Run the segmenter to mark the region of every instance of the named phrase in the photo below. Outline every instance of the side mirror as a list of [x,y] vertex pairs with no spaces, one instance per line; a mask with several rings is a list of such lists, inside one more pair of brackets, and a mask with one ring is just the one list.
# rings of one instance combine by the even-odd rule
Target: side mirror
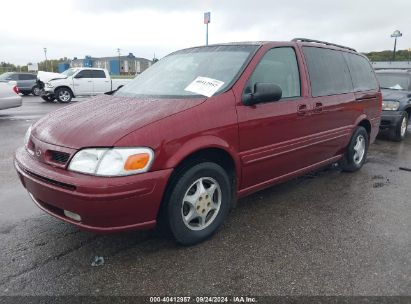
[[76,79],[83,78],[83,75],[82,77],[81,73],[78,74],[73,77]]
[[282,90],[279,86],[274,83],[255,83],[254,88],[254,93],[246,94],[244,94],[243,99],[243,103],[248,106],[254,105],[260,103],[268,102],[273,101],[277,101],[281,99],[282,95]]

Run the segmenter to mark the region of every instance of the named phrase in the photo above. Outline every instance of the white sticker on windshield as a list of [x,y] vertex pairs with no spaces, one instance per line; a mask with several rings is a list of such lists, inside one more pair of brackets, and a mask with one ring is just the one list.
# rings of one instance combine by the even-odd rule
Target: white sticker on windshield
[[185,91],[187,91],[203,95],[209,97],[210,97],[215,93],[223,86],[224,82],[214,79],[206,77],[203,77],[199,76],[191,83],[185,88]]

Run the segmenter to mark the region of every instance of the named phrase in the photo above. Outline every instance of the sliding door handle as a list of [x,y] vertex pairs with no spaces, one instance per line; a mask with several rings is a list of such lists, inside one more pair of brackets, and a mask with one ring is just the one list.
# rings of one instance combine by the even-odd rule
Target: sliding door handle
[[308,108],[306,104],[299,104],[297,108],[297,114],[301,116],[307,115],[308,113]]

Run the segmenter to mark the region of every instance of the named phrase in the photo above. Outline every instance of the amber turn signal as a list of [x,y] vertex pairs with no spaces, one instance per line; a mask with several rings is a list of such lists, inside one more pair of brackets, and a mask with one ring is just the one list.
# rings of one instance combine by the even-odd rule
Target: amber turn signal
[[132,171],[141,169],[145,168],[147,164],[148,164],[150,159],[150,155],[147,153],[140,153],[142,154],[138,154],[130,155],[127,159],[124,166],[124,170],[128,171]]

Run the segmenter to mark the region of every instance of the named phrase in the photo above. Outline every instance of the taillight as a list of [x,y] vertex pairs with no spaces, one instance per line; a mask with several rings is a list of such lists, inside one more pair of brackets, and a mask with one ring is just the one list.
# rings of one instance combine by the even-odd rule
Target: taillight
[[13,91],[17,94],[19,94],[19,90],[17,86],[13,86]]

